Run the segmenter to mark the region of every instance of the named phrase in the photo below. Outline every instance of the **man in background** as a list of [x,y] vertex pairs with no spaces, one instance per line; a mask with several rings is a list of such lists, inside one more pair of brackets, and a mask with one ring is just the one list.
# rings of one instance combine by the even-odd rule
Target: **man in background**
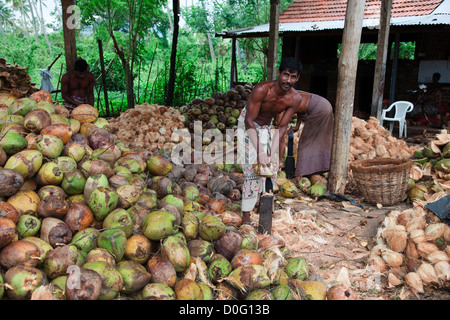
[[83,58],[78,58],[75,62],[73,70],[68,72],[62,76],[61,83],[61,87],[62,97],[65,102],[65,106],[70,112],[79,105],[84,104],[88,104],[94,107],[94,91],[95,79],[93,74],[89,70],[87,62]]

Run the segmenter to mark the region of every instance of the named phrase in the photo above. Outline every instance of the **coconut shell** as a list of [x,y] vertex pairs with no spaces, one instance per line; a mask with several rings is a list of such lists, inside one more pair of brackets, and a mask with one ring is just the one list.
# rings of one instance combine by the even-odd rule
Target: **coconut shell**
[[67,201],[62,197],[58,195],[50,195],[39,202],[38,209],[38,215],[44,218],[48,217],[52,217],[60,219],[63,219],[67,213],[69,209],[69,205]]
[[65,294],[68,300],[97,300],[101,294],[102,284],[102,278],[96,271],[88,269],[82,268],[73,268],[67,278],[65,288]]
[[91,123],[95,121],[96,121],[99,116],[99,111],[94,107],[90,105],[86,104],[81,104],[72,110],[71,115],[72,118],[77,120],[82,124],[87,123]]
[[161,254],[157,254],[149,259],[146,265],[148,271],[151,275],[151,282],[164,284],[172,288],[176,285],[177,279],[176,271],[173,265],[165,258]]
[[0,265],[7,270],[16,266],[23,266],[36,267],[39,261],[40,253],[39,249],[36,244],[22,240],[18,240],[10,243],[1,250],[0,255]]
[[15,170],[11,169],[0,169],[0,196],[2,197],[6,197],[11,196],[17,192],[22,186],[24,182],[24,178],[20,173]]
[[4,201],[0,201],[0,217],[3,218],[7,218],[16,223],[18,222],[19,218],[20,215],[18,211],[14,206],[9,203]]
[[11,242],[17,238],[17,232],[16,225],[13,221],[9,219],[4,217],[0,217],[0,249],[6,246],[11,243]]
[[236,231],[230,231],[225,233],[215,242],[214,247],[216,253],[220,254],[226,258],[227,260],[231,260],[237,251],[241,249],[242,241],[242,236]]

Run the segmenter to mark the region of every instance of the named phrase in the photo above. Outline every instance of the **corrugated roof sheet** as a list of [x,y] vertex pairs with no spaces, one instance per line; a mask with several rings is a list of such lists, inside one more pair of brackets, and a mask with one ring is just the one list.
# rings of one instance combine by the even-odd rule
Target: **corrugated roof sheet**
[[[347,0],[296,0],[281,14],[279,19],[280,23],[293,22],[305,22],[345,20]],[[391,14],[392,17],[416,16],[421,16],[430,14],[438,7],[442,0],[393,0]],[[364,19],[377,19],[380,15],[381,0],[366,0],[364,15]]]
[[[344,27],[347,0],[297,0],[292,3],[280,16],[279,32],[298,31],[314,31],[336,29],[343,29]],[[391,26],[438,25],[450,25],[450,0],[393,0],[391,15]],[[363,27],[372,28],[378,28],[381,4],[381,0],[366,0],[365,13],[363,23]],[[269,30],[269,23],[261,25],[230,32],[237,35],[251,33],[267,33]]]

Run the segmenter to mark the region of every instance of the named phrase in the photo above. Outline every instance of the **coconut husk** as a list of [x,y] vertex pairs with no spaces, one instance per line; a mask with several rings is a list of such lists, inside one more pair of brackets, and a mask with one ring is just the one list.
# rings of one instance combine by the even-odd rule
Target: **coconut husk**
[[115,118],[109,120],[109,126],[108,131],[114,135],[128,147],[134,149],[145,149],[154,151],[161,150],[171,151],[182,139],[178,130],[185,128],[183,122],[184,118],[177,109],[160,105],[144,103],[126,111],[121,113],[119,117]]
[[33,93],[39,90],[39,89],[35,87],[35,83],[31,83],[31,79],[26,70],[29,67],[23,67],[18,65],[14,65],[7,63],[5,59],[0,58],[0,92],[4,92],[9,93],[13,95],[17,98],[27,97]]

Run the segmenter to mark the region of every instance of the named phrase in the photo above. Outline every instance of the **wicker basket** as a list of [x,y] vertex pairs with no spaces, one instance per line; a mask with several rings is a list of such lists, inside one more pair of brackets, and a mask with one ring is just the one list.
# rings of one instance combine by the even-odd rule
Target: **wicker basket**
[[396,204],[403,201],[407,190],[411,164],[411,159],[402,159],[380,158],[379,159],[363,160],[354,161],[350,166],[355,181],[365,200],[370,203],[380,203],[387,206]]

